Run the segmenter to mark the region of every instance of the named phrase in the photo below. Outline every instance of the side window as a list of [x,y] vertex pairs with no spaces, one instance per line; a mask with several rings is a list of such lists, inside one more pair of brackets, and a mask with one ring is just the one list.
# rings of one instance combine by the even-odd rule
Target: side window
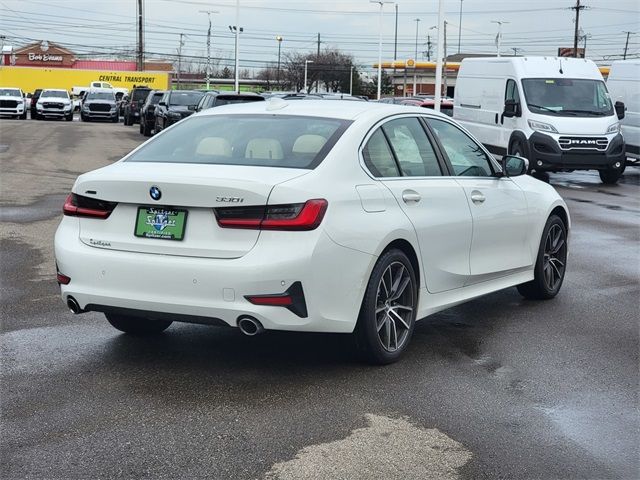
[[506,85],[505,100],[514,100],[518,104],[520,103],[520,99],[516,82],[512,79],[508,79]]
[[392,154],[382,131],[379,128],[370,138],[363,150],[365,164],[371,173],[376,177],[396,177],[400,176],[398,169]]
[[452,166],[456,176],[493,176],[493,170],[490,158],[480,146],[465,133],[451,123],[436,119],[427,119],[428,124],[431,126],[443,147]]
[[435,152],[423,128],[418,119],[414,118],[403,118],[389,121],[382,127],[389,141],[397,159],[403,176],[441,176],[441,172]]

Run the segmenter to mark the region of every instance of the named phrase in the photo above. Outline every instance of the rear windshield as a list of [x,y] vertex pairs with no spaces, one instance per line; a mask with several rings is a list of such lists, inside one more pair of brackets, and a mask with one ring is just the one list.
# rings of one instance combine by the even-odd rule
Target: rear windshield
[[151,90],[142,89],[144,90],[137,90],[137,89],[133,91],[132,96],[132,100],[136,101],[145,100],[148,95],[150,91]]
[[203,92],[177,92],[175,91],[170,93],[169,105],[182,106],[193,106],[197,105],[200,99],[204,94]]
[[153,139],[129,157],[126,161],[139,162],[188,163],[236,165],[313,169],[322,161],[351,122],[338,119],[315,117],[272,115],[210,115],[191,117],[180,122],[170,129]]

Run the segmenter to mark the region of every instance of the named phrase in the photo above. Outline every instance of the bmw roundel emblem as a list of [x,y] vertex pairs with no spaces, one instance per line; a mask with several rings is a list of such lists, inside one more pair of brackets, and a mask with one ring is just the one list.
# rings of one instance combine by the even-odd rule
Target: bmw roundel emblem
[[162,195],[161,190],[156,186],[152,186],[149,192],[152,199],[157,201],[158,199],[159,201]]

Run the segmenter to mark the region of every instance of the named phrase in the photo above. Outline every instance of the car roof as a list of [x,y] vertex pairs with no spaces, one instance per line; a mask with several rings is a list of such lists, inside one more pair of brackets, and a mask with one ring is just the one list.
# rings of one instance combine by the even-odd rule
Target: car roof
[[241,114],[257,114],[290,115],[321,117],[349,120],[355,120],[360,117],[384,117],[395,114],[418,113],[422,115],[442,116],[449,119],[446,115],[420,107],[415,107],[404,105],[389,104],[370,102],[360,102],[348,100],[339,100],[329,101],[323,100],[289,101],[278,98],[268,100],[264,102],[253,102],[222,106],[201,111],[198,115]]
[[87,92],[90,93],[112,93],[113,95],[113,89],[105,88],[92,88]]
[[51,92],[49,91],[58,92],[64,92],[68,93],[68,91],[64,89],[55,89],[51,88],[53,89],[42,89],[43,92]]

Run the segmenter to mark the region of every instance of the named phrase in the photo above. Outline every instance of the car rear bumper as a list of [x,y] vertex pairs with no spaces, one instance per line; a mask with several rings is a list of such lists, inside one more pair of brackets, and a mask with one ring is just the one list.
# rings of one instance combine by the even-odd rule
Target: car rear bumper
[[[89,246],[78,240],[78,218],[64,217],[56,233],[55,254],[59,271],[72,279],[68,285],[61,285],[61,293],[65,303],[71,295],[82,308],[97,311],[124,309],[155,313],[148,316],[168,316],[177,321],[215,324],[220,321],[235,327],[239,317],[249,315],[260,321],[266,329],[317,332],[350,333],[355,327],[364,290],[375,261],[373,256],[337,245],[323,231],[303,232],[263,232],[256,246],[240,259],[224,259],[162,255],[119,251]],[[308,316],[301,316],[284,307],[252,304],[244,296],[283,293],[296,282],[301,282]]]
[[624,164],[625,160],[623,136],[619,134],[613,137],[604,151],[585,150],[562,151],[554,138],[538,132],[534,132],[529,139],[530,165],[534,170],[585,170],[589,169],[602,170],[613,168],[616,163]]

